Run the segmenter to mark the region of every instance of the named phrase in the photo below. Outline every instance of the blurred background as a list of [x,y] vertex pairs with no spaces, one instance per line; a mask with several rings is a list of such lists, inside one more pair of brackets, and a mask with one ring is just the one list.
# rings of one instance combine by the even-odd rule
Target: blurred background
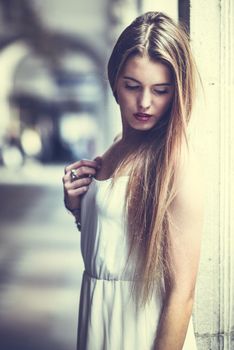
[[206,182],[206,212],[204,236],[194,315],[194,323],[199,350],[218,349],[234,349],[234,240],[231,234],[233,227],[232,213],[234,200],[232,181],[233,177],[233,98],[233,33],[234,5],[232,0],[169,0],[101,0],[94,2],[90,0],[0,0],[0,259],[0,350],[75,350],[80,281],[83,268],[79,245],[79,235],[72,218],[63,208],[62,175],[64,167],[71,162],[84,158],[91,159],[102,153],[120,131],[120,115],[107,82],[106,65],[115,41],[124,27],[138,15],[149,10],[164,11],[187,27],[203,84],[203,92],[198,92],[198,98],[191,127],[191,138],[205,165],[204,175]]

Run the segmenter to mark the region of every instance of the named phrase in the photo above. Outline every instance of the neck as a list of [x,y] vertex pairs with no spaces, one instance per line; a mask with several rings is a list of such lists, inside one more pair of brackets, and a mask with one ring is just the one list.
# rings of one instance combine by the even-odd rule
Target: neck
[[135,150],[145,142],[148,134],[148,131],[140,131],[132,129],[130,129],[126,131],[123,131],[122,139],[120,140],[119,144],[126,148],[130,151],[132,149],[134,149]]

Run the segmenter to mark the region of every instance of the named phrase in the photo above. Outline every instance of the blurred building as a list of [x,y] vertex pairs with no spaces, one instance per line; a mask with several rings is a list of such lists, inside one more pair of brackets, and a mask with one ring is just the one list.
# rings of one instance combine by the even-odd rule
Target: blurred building
[[200,350],[217,349],[234,350],[234,238],[233,234],[234,226],[234,192],[233,188],[234,172],[234,156],[233,87],[234,81],[233,66],[234,4],[232,0],[174,0],[170,1],[136,0],[101,0],[97,1],[59,0],[0,0],[0,74],[1,78],[0,99],[0,138],[1,162],[7,165],[22,164],[27,157],[35,157],[42,162],[67,161],[100,154],[120,130],[120,119],[118,110],[107,83],[106,64],[114,42],[124,26],[138,14],[150,10],[164,11],[187,26],[203,85],[204,91],[200,91],[191,126],[191,137],[203,160],[206,198],[206,212],[201,261],[194,314],[196,334]]

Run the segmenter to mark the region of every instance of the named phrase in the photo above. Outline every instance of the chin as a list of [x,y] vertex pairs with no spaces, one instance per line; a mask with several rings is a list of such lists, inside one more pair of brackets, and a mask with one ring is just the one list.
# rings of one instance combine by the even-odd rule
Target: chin
[[135,123],[131,123],[130,127],[135,130],[141,131],[145,131],[153,129],[155,127],[157,123],[141,123],[143,124]]

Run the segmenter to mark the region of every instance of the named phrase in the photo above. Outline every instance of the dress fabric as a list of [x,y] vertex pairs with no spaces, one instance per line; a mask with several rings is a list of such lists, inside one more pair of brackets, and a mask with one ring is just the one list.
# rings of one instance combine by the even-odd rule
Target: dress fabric
[[[77,350],[154,350],[153,344],[162,307],[163,296],[159,290],[155,292],[150,302],[144,307],[135,303],[132,297],[131,290],[134,267],[134,261],[127,260],[128,252],[127,235],[125,231],[126,224],[124,205],[128,176],[123,176],[116,179],[113,185],[111,179],[100,181],[93,179],[82,201],[81,214],[82,229],[81,234],[81,250],[84,262],[85,270],[83,274],[80,298],[78,330]],[[183,350],[197,350],[191,318],[189,325]]]

